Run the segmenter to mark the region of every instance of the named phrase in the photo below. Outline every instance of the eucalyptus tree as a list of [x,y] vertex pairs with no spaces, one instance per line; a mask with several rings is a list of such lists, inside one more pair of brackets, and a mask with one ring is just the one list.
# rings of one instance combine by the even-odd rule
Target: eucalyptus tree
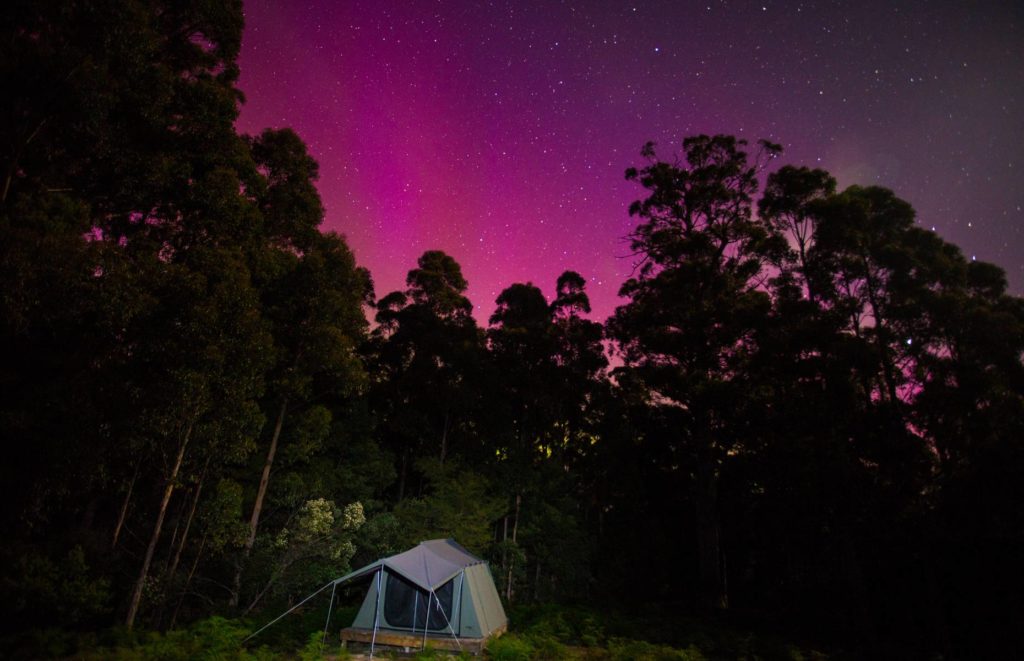
[[[842,607],[853,617],[856,636],[870,641],[877,607],[869,603],[865,565],[883,570],[912,560],[920,569],[918,579],[900,576],[890,601],[890,617],[912,609],[930,621],[935,649],[951,654],[950,625],[972,616],[940,602],[944,583],[958,584],[957,591],[970,590],[962,554],[967,546],[996,564],[1008,538],[996,544],[992,537],[1007,519],[1002,499],[976,491],[980,473],[989,484],[1009,484],[1024,464],[1007,449],[1022,398],[1012,384],[1021,372],[1019,300],[1007,294],[1003,272],[991,265],[966,260],[957,248],[917,225],[912,207],[886,188],[854,186],[836,194],[833,180],[821,171],[784,167],[772,175],[760,207],[763,218],[790,234],[793,249],[784,255],[774,282],[775,311],[760,370],[766,374],[776,424],[765,426],[760,485],[770,494],[790,494],[799,500],[804,516],[797,518],[780,514],[795,505],[781,502],[765,523],[794,533],[791,540],[780,539],[777,550],[791,557],[809,550],[838,568],[815,581],[838,581],[852,598]],[[864,539],[885,539],[885,552]],[[991,456],[1000,456],[1001,469],[992,472]],[[969,524],[960,516],[972,509]],[[974,601],[995,603],[979,594]]]
[[503,485],[509,497],[509,510],[504,518],[500,537],[502,544],[502,566],[505,577],[504,593],[506,600],[513,601],[516,569],[521,569],[527,559],[519,543],[519,530],[525,495],[528,506],[532,505],[527,491],[534,491],[534,479],[542,462],[551,452],[552,433],[558,420],[559,383],[555,356],[557,352],[551,309],[541,290],[531,283],[515,283],[502,291],[496,299],[496,308],[489,320],[488,339],[489,355],[496,373],[501,375],[500,383],[492,394],[498,425],[493,441],[499,459],[498,467]]
[[785,242],[771,225],[755,217],[751,208],[761,167],[781,149],[764,141],[752,160],[744,142],[728,136],[697,136],[683,140],[681,161],[673,163],[658,160],[650,143],[641,151],[648,165],[627,170],[627,179],[638,181],[647,190],[647,197],[632,204],[629,212],[641,219],[629,239],[639,262],[635,274],[624,283],[619,294],[631,300],[618,308],[609,325],[630,380],[643,384],[653,405],[678,409],[685,422],[678,430],[680,445],[688,449],[692,462],[700,598],[707,609],[728,606],[718,512],[718,486],[723,463],[748,434],[737,414],[748,392],[747,367],[758,348],[758,335],[768,317],[771,301],[764,288],[768,266],[785,248]]
[[[945,290],[932,315],[935,348],[919,358],[920,389],[913,403],[911,418],[936,456],[936,469],[928,492],[931,508],[923,529],[931,608],[944,617],[936,622],[935,637],[946,644],[944,651],[998,657],[1019,648],[1019,641],[1005,628],[1019,610],[1014,600],[1024,588],[1019,572],[1014,571],[1012,560],[1024,552],[1024,521],[1019,504],[1024,494],[1024,453],[1019,442],[1024,429],[1024,298],[1010,294],[1003,269],[989,263],[963,260],[960,287]],[[1004,577],[995,584],[983,580],[985,574]]]
[[362,307],[372,298],[372,284],[367,271],[358,266],[343,237],[332,233],[321,234],[315,231],[306,239],[303,251],[277,250],[272,259],[278,262],[272,275],[262,286],[263,313],[269,321],[273,344],[272,354],[274,363],[268,373],[267,395],[264,399],[268,412],[267,446],[250,512],[248,531],[234,575],[230,603],[238,606],[245,564],[255,544],[275,462],[282,439],[290,437],[297,443],[321,443],[330,426],[331,411],[323,406],[324,399],[360,393],[366,383],[366,376],[358,350],[368,328]]
[[582,439],[579,434],[592,433],[597,413],[595,399],[606,386],[605,373],[608,363],[603,344],[605,333],[602,324],[583,317],[591,312],[589,297],[586,292],[586,280],[576,271],[565,271],[556,280],[556,296],[550,305],[557,346],[555,356],[565,388],[565,396],[558,400],[565,406],[562,414],[566,443],[564,460],[570,465],[570,458],[576,458],[585,453],[591,443]]
[[262,391],[269,337],[260,314],[257,295],[250,285],[245,264],[236,251],[195,249],[186,259],[190,264],[186,267],[171,262],[157,282],[150,283],[159,303],[133,338],[137,343],[133,364],[138,395],[137,433],[147,442],[149,458],[163,466],[162,487],[151,532],[129,602],[126,623],[131,627],[138,611],[168,509],[191,451],[217,457],[233,453],[227,445],[250,442],[262,420],[255,401]]
[[382,432],[398,456],[400,464],[397,499],[401,501],[407,495],[409,470],[418,455],[436,457],[443,464],[452,452],[478,454],[479,439],[474,428],[482,382],[481,363],[482,342],[480,332],[472,315],[472,306],[465,294],[468,285],[456,260],[442,251],[426,251],[418,260],[417,267],[408,272],[405,291],[392,292],[378,300],[373,347],[379,378],[375,387],[374,400]]
[[[586,484],[579,470],[596,441],[596,399],[603,386],[606,363],[602,343],[602,326],[581,316],[591,311],[583,277],[569,270],[557,278],[554,301],[549,303],[539,288],[531,283],[513,283],[498,296],[488,331],[489,356],[496,374],[502,375],[492,392],[492,442],[497,453],[497,473],[509,495],[509,514],[504,517],[500,534],[506,598],[513,599],[516,583],[532,584],[534,597],[540,593],[541,575],[556,576],[578,587],[586,582],[582,572],[572,570],[586,565],[586,541],[580,525],[586,500],[582,492]],[[571,541],[565,538],[565,531],[577,530]],[[528,565],[533,576],[525,575]]]

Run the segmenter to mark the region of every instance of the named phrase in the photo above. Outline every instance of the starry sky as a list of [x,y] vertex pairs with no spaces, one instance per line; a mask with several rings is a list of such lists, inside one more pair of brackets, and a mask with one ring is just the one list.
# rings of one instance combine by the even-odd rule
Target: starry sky
[[405,274],[428,248],[445,250],[461,264],[478,319],[486,322],[499,291],[515,282],[532,281],[551,298],[558,273],[571,268],[586,277],[596,320],[604,320],[621,301],[616,292],[633,268],[625,238],[634,224],[626,208],[642,191],[622,176],[646,140],[656,141],[661,157],[671,157],[687,135],[726,133],[785,145],[782,163],[824,167],[846,185],[884,185],[915,205],[920,223],[961,247],[966,256],[1005,267],[1014,294],[1024,287],[1024,2],[760,2],[720,1],[613,2],[394,0],[246,0],[240,86],[248,98],[237,126],[246,133],[287,126],[298,131],[321,166],[319,188],[326,207],[325,228],[345,234],[360,264],[371,269],[378,297],[404,286]]

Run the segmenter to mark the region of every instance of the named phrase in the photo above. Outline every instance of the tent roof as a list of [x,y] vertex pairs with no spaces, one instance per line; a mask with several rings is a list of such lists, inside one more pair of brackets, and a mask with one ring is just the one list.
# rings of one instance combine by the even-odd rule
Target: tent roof
[[424,590],[432,591],[444,584],[457,575],[466,567],[484,562],[451,539],[436,539],[422,542],[408,551],[384,558],[336,580],[337,585],[377,571],[383,565]]

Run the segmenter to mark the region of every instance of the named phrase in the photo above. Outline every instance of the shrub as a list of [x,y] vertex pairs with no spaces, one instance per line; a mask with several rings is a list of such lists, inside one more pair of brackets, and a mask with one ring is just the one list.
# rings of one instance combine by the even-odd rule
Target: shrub
[[573,658],[573,655],[567,647],[551,636],[530,634],[524,637],[529,646],[534,649],[529,657],[535,661],[555,661]]
[[324,661],[323,648],[323,636],[322,632],[313,632],[308,637],[306,645],[299,651],[298,656],[299,661]]
[[99,648],[81,653],[76,657],[87,661],[99,660],[128,661],[265,661],[274,657],[265,647],[251,652],[241,645],[249,631],[238,622],[219,617],[212,617],[198,622],[187,629],[170,631],[164,634],[157,632],[142,633],[133,638],[125,638],[113,647]]
[[642,641],[615,638],[608,641],[609,660],[614,661],[706,661],[706,657],[696,648],[692,646],[682,649],[678,649],[662,645],[657,645]]
[[64,624],[79,624],[108,613],[111,597],[109,580],[95,575],[86,561],[85,554],[81,546],[75,546],[62,558],[55,560],[36,553],[26,553],[15,560],[0,579],[0,587],[9,609],[30,621],[36,619],[41,622],[56,620]]
[[532,655],[534,650],[530,644],[525,640],[513,634],[507,634],[490,641],[487,646],[487,651],[490,657],[494,661],[530,661]]

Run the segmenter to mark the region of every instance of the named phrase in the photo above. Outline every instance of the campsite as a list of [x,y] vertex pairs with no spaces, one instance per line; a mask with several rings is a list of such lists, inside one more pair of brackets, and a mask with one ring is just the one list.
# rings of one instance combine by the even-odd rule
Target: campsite
[[893,3],[876,0],[635,0],[3,0],[0,24],[0,659],[112,661],[376,659],[790,661],[1024,660],[1024,3]]

